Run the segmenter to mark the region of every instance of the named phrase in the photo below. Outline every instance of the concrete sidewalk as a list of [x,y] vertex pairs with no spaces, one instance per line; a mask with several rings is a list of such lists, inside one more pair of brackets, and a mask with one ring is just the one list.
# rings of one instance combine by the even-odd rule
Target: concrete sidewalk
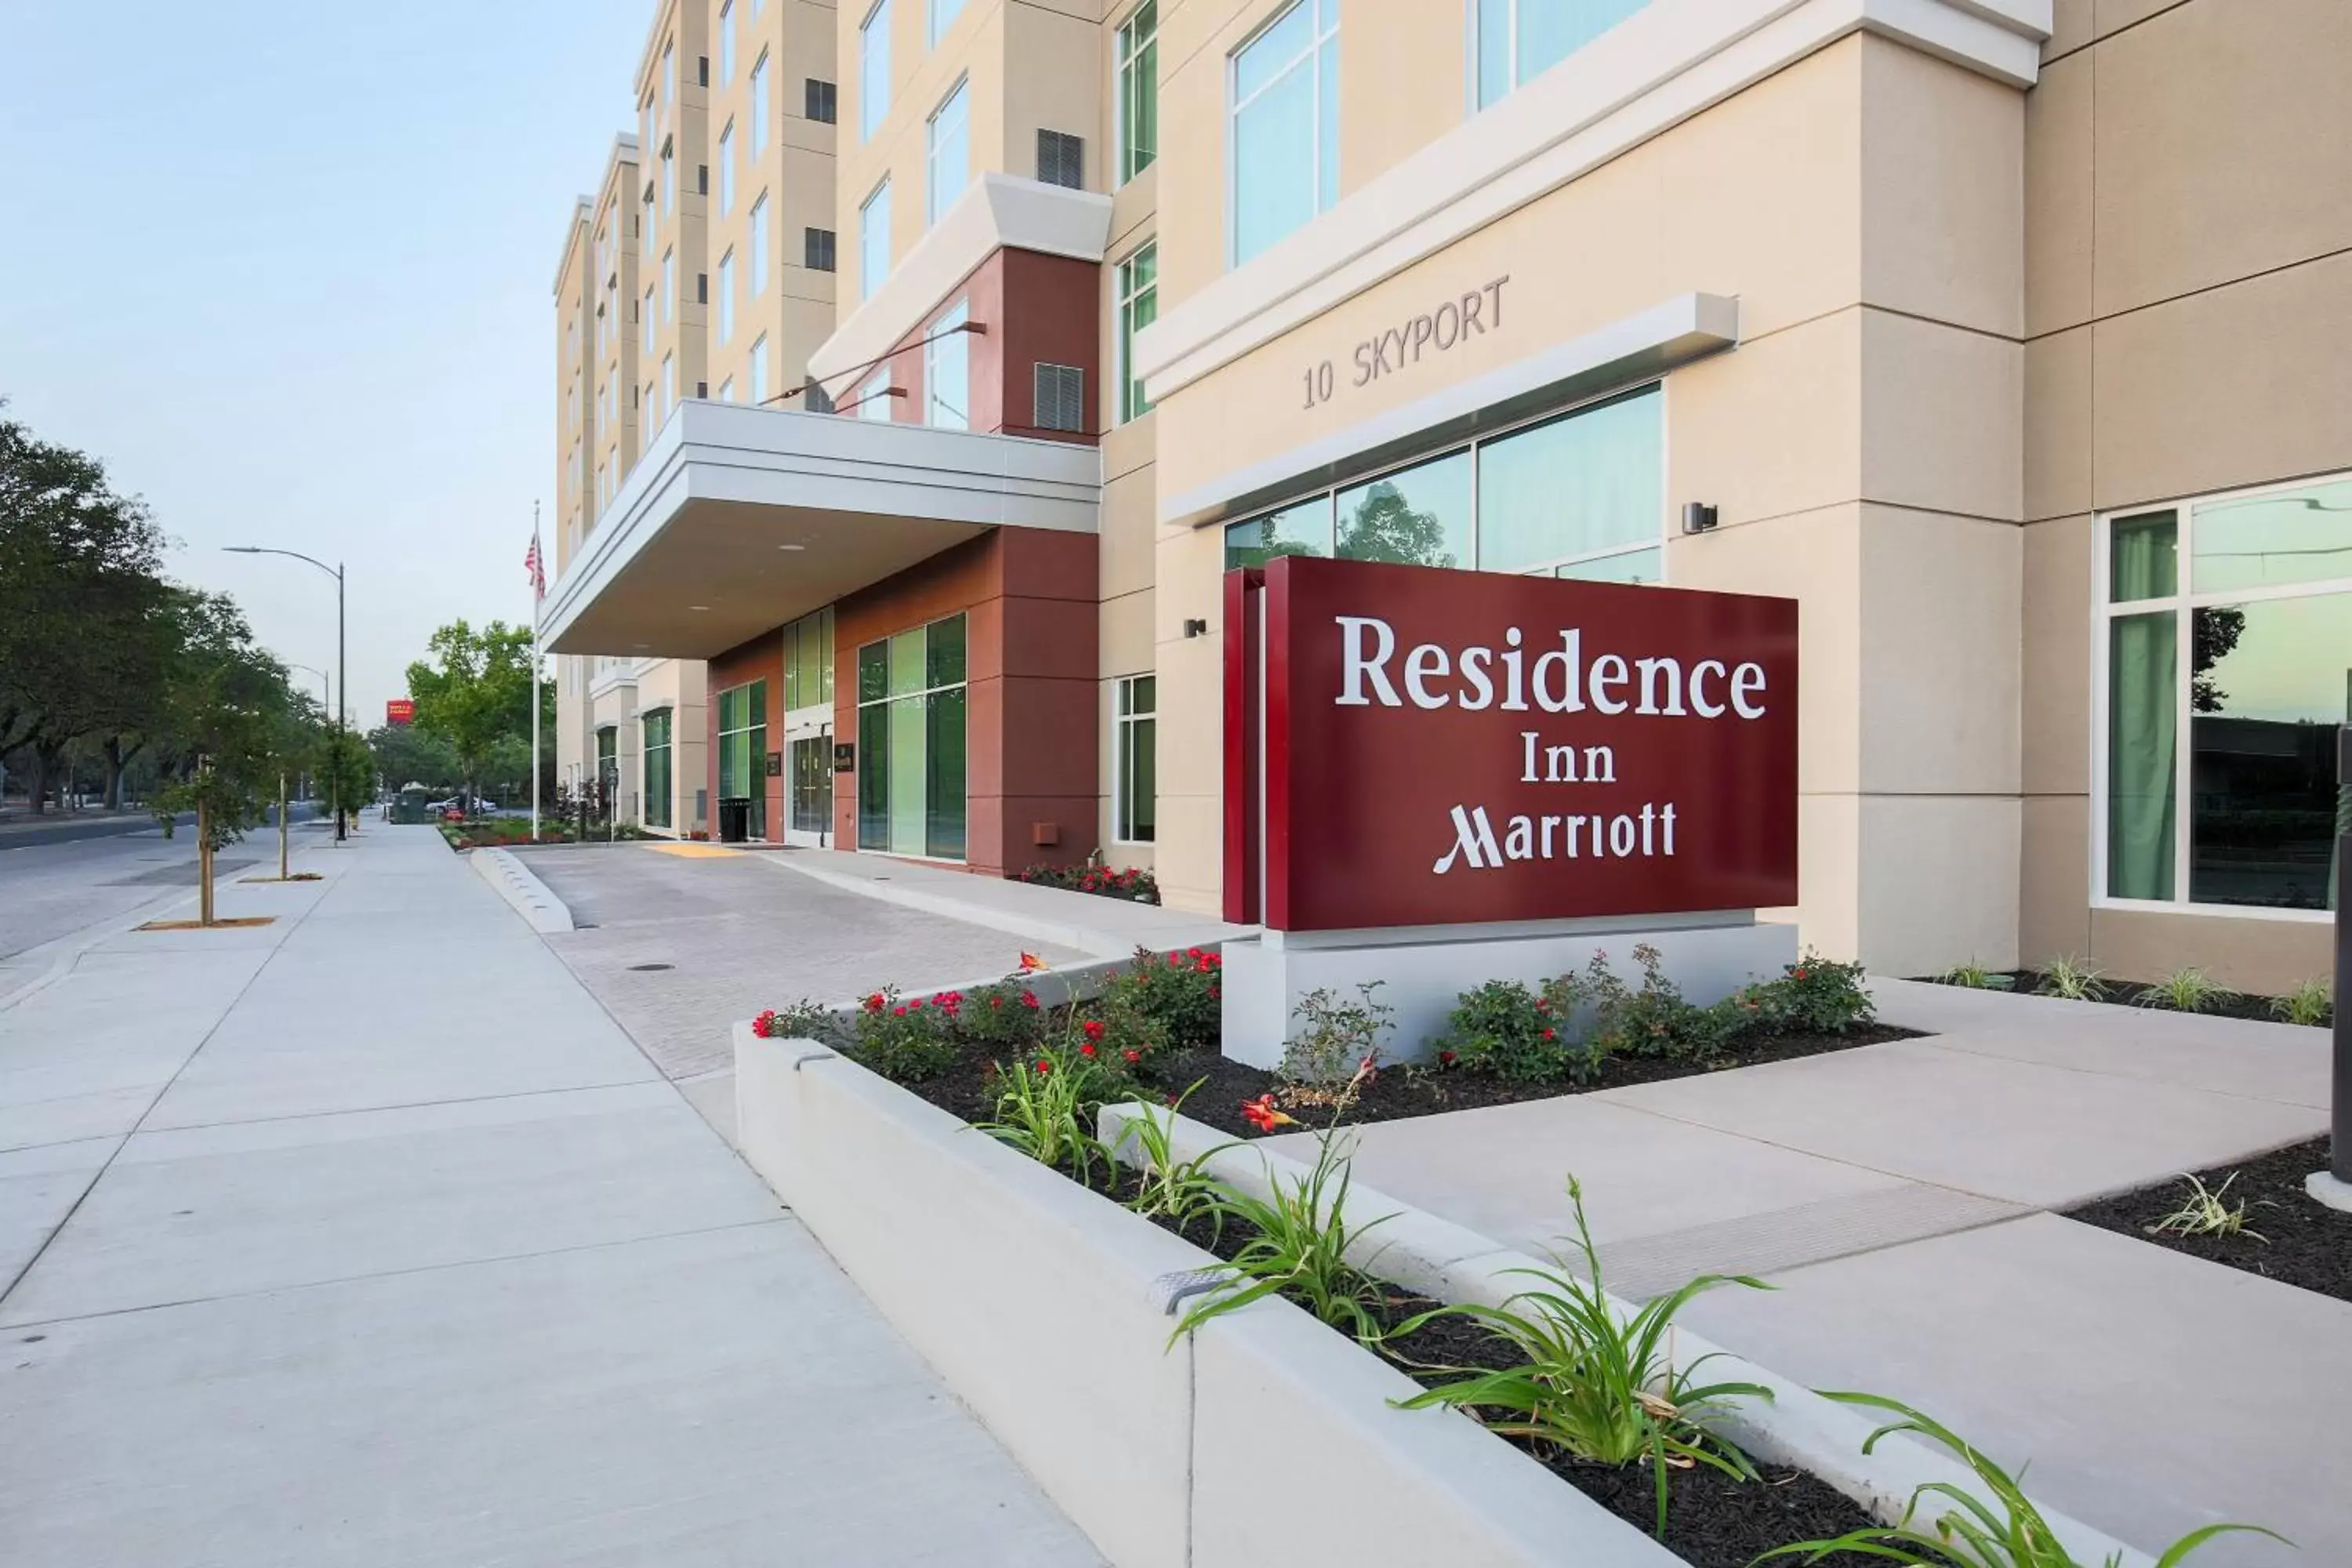
[[[1884,1018],[1931,1037],[1616,1090],[1361,1128],[1354,1168],[1376,1188],[1537,1256],[1560,1249],[1571,1225],[1563,1178],[1578,1175],[1610,1288],[1646,1298],[1708,1271],[1760,1273],[1781,1289],[1714,1291],[1687,1310],[1691,1326],[1757,1362],[1816,1386],[1876,1391],[1927,1408],[2011,1466],[2032,1459],[2036,1493],[2080,1519],[2147,1550],[2221,1518],[2263,1522],[2297,1541],[2302,1555],[2246,1537],[2219,1540],[2196,1558],[2200,1565],[2352,1563],[2352,1513],[2334,1476],[2335,1413],[2352,1405],[2352,1306],[2078,1224],[2046,1212],[2312,1138],[2328,1124],[2328,1036],[2319,1030],[1874,979]],[[1271,1140],[1297,1155],[1305,1138]]]
[[323,883],[225,888],[223,913],[278,916],[257,930],[120,934],[0,1019],[0,1561],[18,1565],[532,1563],[1085,1563],[1096,1556],[517,917],[427,828],[373,828],[349,849],[306,858]]

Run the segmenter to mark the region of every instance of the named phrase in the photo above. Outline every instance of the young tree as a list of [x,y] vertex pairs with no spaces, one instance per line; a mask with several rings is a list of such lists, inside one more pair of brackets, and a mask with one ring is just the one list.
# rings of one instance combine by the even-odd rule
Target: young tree
[[457,757],[469,797],[476,793],[500,738],[530,734],[531,690],[531,637],[530,629],[494,620],[478,633],[462,619],[438,628],[428,643],[433,661],[413,661],[407,671],[408,690],[415,704],[415,729],[447,743]]
[[284,668],[256,648],[243,616],[225,595],[194,595],[189,607],[188,639],[177,652],[163,694],[165,729],[180,770],[157,794],[152,807],[168,837],[173,835],[178,812],[194,811],[198,856],[200,923],[214,924],[213,857],[221,847],[234,841],[261,819],[291,756],[292,728],[287,720],[295,704]]

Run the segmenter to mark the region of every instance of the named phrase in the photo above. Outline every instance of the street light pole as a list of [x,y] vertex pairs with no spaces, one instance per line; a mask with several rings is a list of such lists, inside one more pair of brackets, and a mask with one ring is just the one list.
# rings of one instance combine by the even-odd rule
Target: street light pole
[[337,702],[334,709],[335,766],[331,774],[331,809],[333,813],[335,839],[340,844],[346,839],[345,822],[340,801],[340,779],[345,728],[343,708],[348,700],[345,636],[345,578],[342,564],[331,565],[301,552],[269,547],[232,546],[224,548],[229,552],[254,554],[279,554],[305,562],[334,578],[337,586],[338,630]]

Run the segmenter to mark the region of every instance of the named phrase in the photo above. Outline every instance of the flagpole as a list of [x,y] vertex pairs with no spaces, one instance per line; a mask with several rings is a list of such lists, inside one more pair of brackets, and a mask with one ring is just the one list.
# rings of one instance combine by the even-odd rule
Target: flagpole
[[538,562],[540,532],[539,502],[534,501],[531,633],[531,674],[530,691],[531,750],[530,776],[531,803],[530,837],[533,843],[539,838],[541,824],[541,694],[540,609],[541,592],[539,585],[543,568]]

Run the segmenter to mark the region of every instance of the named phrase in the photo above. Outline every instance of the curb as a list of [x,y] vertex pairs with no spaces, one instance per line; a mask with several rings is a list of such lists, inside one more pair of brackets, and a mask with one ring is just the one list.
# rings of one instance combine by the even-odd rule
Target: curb
[[568,932],[576,928],[569,907],[512,854],[502,848],[479,848],[467,854],[475,869],[538,933]]
[[[1773,1391],[1773,1399],[1739,1405],[1716,1426],[1753,1456],[1806,1469],[1887,1523],[1897,1522],[1920,1485],[1942,1482],[1979,1496],[1972,1472],[1939,1449],[1916,1440],[1890,1441],[1865,1456],[1862,1445],[1879,1423],[1677,1325],[1668,1342],[1673,1363],[1685,1369],[1710,1357],[1709,1378],[1758,1383]],[[1546,1268],[1548,1263],[1392,1198],[1360,1182],[1350,1182],[1348,1203],[1356,1213],[1387,1216],[1349,1259],[1369,1273],[1446,1303],[1501,1307],[1530,1283],[1519,1270]],[[1223,1146],[1205,1167],[1211,1173],[1255,1197],[1268,1198],[1277,1177],[1287,1186],[1306,1178],[1308,1167],[1286,1154],[1237,1141],[1181,1113],[1173,1117],[1169,1152],[1185,1162]],[[2118,1568],[2151,1568],[2152,1557],[2036,1500],[2047,1521],[2078,1561]],[[1128,1138],[1138,1106],[1104,1106],[1097,1130],[1115,1156],[1132,1163],[1139,1157]],[[1622,1320],[1633,1317],[1634,1308],[1612,1294],[1608,1300]]]
[[[999,910],[992,907],[880,882],[871,879],[846,876],[782,857],[771,857],[767,862],[831,887],[927,913],[996,930],[1032,941],[1074,949],[1105,960],[1130,959],[1139,943],[1136,934],[1118,936],[1093,928]],[[1195,941],[1186,944],[1209,947],[1211,942]],[[1202,927],[1218,923],[1202,919]]]

